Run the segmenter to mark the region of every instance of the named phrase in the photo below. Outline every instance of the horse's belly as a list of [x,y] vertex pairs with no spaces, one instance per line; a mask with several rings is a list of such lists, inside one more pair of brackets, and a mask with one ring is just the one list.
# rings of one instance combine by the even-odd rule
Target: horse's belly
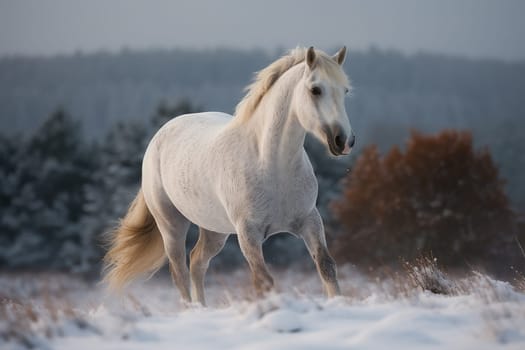
[[[167,194],[174,205],[185,217],[193,223],[208,230],[224,233],[230,233],[235,230],[229,219],[225,209],[214,191],[214,177],[202,169],[202,165],[207,163],[195,151],[191,152],[185,146],[181,146],[178,155],[173,157],[174,162],[167,166],[166,178],[162,181]],[[188,157],[191,153],[192,157]]]
[[233,233],[235,230],[229,219],[223,206],[219,203],[217,201],[211,193],[204,197],[192,195],[190,194],[180,198],[176,195],[171,198],[172,202],[185,217],[193,223],[208,230],[223,233]]

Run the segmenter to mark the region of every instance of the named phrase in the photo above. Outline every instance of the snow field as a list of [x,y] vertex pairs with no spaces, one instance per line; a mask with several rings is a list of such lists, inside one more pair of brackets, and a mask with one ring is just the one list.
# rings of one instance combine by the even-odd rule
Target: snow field
[[447,281],[450,285],[454,284],[457,291],[448,295],[442,295],[412,287],[409,279],[401,289],[399,281],[376,281],[352,271],[343,274],[342,287],[344,296],[328,300],[322,296],[315,274],[278,273],[275,280],[279,282],[278,291],[260,299],[252,298],[248,273],[215,274],[209,278],[207,292],[210,306],[206,308],[195,305],[182,305],[169,280],[160,278],[133,285],[127,295],[120,297],[106,295],[102,285],[93,286],[75,278],[59,275],[1,275],[0,280],[0,297],[2,301],[0,312],[0,349],[22,349],[32,347],[42,349],[227,349],[387,349],[395,348],[412,349],[432,348],[469,349],[525,349],[525,295],[506,282],[497,281],[480,274],[473,274],[466,279]]

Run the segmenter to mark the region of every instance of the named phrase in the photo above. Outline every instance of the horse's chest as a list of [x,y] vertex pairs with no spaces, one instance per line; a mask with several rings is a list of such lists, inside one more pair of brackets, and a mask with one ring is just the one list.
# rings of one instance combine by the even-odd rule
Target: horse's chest
[[313,174],[305,173],[300,173],[293,177],[284,179],[279,176],[275,176],[262,179],[247,191],[248,197],[244,206],[247,210],[248,215],[248,219],[265,224],[270,230],[275,232],[284,231],[292,231],[291,225],[299,219],[304,217],[310,213],[315,206],[317,195],[317,183]]

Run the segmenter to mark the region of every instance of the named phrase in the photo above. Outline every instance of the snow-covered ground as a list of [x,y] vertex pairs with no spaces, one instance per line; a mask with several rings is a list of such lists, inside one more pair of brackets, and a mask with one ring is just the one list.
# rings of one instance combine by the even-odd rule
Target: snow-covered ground
[[371,279],[349,269],[343,269],[341,276],[344,296],[329,300],[323,298],[316,274],[289,271],[275,274],[279,290],[263,299],[252,298],[249,277],[245,271],[225,274],[213,273],[209,276],[207,290],[210,307],[184,306],[178,300],[178,294],[164,277],[136,284],[122,297],[108,296],[101,285],[92,285],[68,276],[44,274],[0,274],[0,349],[36,348],[41,349],[298,349],[495,349],[525,349],[525,295],[509,284],[478,274],[459,280],[446,280],[444,276],[434,276],[437,283],[449,291],[449,295],[435,294],[415,287],[414,279],[406,276],[382,280]]

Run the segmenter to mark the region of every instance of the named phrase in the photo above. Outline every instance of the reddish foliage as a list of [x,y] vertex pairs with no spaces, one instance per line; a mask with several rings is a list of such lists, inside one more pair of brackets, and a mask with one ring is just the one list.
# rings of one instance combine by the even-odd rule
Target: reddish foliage
[[513,216],[499,176],[488,150],[477,151],[473,150],[471,133],[466,132],[444,131],[434,136],[428,136],[413,132],[404,152],[396,146],[382,157],[374,145],[364,150],[353,170],[344,181],[344,195],[333,204],[334,213],[345,230],[337,235],[333,243],[334,254],[340,262],[363,262],[377,264],[389,263],[404,259],[412,259],[422,254],[431,253],[447,266],[463,266],[467,263],[476,264],[502,254],[512,239]]

